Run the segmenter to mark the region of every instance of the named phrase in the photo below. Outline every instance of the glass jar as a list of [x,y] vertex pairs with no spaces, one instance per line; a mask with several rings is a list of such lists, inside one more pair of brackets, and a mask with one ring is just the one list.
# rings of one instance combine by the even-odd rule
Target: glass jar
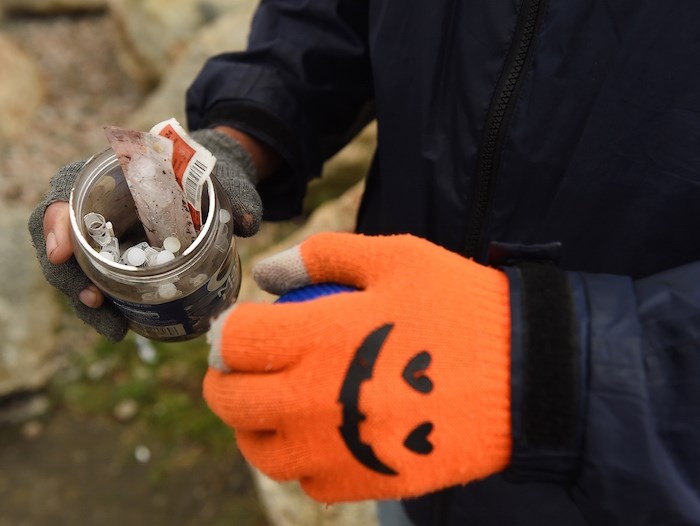
[[209,329],[210,320],[235,301],[240,288],[241,268],[234,237],[230,202],[219,182],[212,175],[205,185],[202,202],[203,224],[194,242],[168,263],[140,267],[113,261],[99,253],[99,248],[92,244],[84,218],[87,214],[98,213],[110,222],[122,252],[146,240],[146,234],[138,217],[134,202],[119,163],[112,150],[108,149],[90,159],[78,175],[70,196],[70,222],[76,260],[88,277],[121,312],[129,321],[130,329],[150,339],[162,341],[178,341],[190,339],[205,333]]

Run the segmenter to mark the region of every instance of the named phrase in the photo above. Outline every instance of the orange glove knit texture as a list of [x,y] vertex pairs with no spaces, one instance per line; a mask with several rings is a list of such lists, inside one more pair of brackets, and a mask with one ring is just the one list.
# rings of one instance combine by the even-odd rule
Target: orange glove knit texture
[[508,282],[503,272],[476,263],[412,235],[370,236],[330,233],[313,236],[300,245],[259,263],[253,273],[260,287],[277,294],[312,283],[335,282],[360,289],[298,303],[270,304],[241,303],[219,317],[210,331],[210,369],[204,381],[204,395],[211,409],[236,431],[238,446],[247,460],[275,480],[298,480],[309,496],[323,502],[409,497],[482,478],[506,468],[511,452],[510,397],[510,319]]

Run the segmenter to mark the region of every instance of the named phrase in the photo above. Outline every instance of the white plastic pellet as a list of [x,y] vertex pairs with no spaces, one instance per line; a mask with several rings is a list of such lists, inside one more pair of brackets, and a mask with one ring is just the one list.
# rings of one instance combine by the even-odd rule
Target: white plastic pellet
[[171,236],[163,239],[163,249],[174,254],[175,254],[181,249],[181,244],[177,237]]
[[112,252],[108,250],[102,250],[99,252],[99,256],[111,262],[116,262],[117,260]]
[[136,266],[141,266],[146,260],[146,256],[144,250],[138,247],[131,247],[127,252],[126,256],[126,260],[129,265]]
[[191,285],[194,287],[198,287],[204,284],[207,280],[207,274],[203,273],[199,273],[191,278]]
[[221,209],[219,213],[219,218],[220,222],[224,224],[229,222],[231,218],[231,215],[229,211],[224,209]]
[[155,265],[158,265],[166,263],[175,259],[175,257],[173,253],[166,250],[163,250],[156,255],[154,262]]
[[162,299],[169,299],[174,298],[177,294],[177,287],[172,283],[166,283],[158,287],[158,293]]

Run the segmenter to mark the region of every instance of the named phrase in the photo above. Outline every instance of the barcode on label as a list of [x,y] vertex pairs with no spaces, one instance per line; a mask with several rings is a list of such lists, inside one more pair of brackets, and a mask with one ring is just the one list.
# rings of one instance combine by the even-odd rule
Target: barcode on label
[[207,168],[203,163],[196,159],[188,167],[188,169],[183,179],[185,183],[184,188],[187,201],[189,202],[198,209],[200,208],[201,198],[204,180],[207,174]]
[[160,326],[146,325],[132,322],[132,324],[136,326],[134,330],[148,337],[162,338],[163,337],[178,337],[185,336],[187,332],[182,324],[178,324],[166,326]]

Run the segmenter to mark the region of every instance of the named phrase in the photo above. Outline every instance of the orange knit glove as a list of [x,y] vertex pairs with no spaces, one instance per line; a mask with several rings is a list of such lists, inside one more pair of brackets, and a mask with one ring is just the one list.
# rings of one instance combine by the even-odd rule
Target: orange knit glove
[[204,381],[204,395],[211,409],[236,431],[238,445],[246,460],[276,480],[299,480],[304,490],[315,500],[330,502],[414,496],[487,476],[505,468],[511,452],[510,413],[510,320],[508,283],[504,273],[475,263],[424,240],[411,236],[370,237],[350,234],[322,234],[258,264],[253,274],[260,287],[277,294],[312,283],[332,282],[351,285],[358,289],[299,303],[267,304],[242,303],[218,317],[210,332],[210,369]]

